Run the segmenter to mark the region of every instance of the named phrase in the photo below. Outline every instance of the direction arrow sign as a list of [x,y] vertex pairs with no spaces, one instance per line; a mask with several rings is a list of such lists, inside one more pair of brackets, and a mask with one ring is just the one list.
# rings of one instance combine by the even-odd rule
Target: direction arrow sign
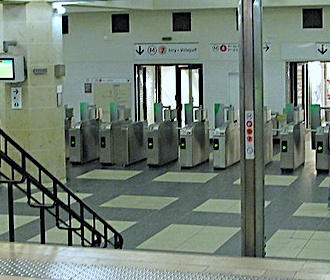
[[329,54],[330,42],[319,42],[317,43],[316,44],[316,51],[318,56],[320,56],[324,57],[324,56]]
[[138,48],[136,51],[136,52],[138,55],[142,55],[144,52],[144,50],[140,44]]
[[323,55],[328,51],[327,47],[326,49],[324,44],[323,43],[320,50],[320,48],[318,48],[318,52],[322,54]]

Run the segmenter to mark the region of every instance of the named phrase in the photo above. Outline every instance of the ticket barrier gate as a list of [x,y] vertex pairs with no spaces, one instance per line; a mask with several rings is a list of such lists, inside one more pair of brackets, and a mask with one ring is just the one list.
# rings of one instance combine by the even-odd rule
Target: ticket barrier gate
[[121,106],[114,102],[115,103],[110,103],[110,113],[109,117],[110,121],[108,122],[104,122],[100,124],[100,129],[99,133],[100,135],[99,144],[100,158],[99,160],[102,165],[109,165],[114,164],[115,160],[114,159],[114,129],[117,127],[129,122],[130,114],[130,110],[125,108],[125,106]]
[[72,163],[78,163],[82,164],[90,161],[98,159],[99,155],[98,145],[99,139],[99,120],[95,118],[96,116],[96,107],[93,105],[89,105],[86,103],[81,103],[80,105],[81,121],[73,125],[69,130],[69,139],[70,143],[69,148],[69,161]]
[[198,108],[195,112],[195,117],[196,121],[193,121],[193,109],[194,109],[192,104],[185,104],[185,118],[186,126],[180,129],[180,149],[179,155],[181,168],[188,168],[193,167],[206,161],[209,159],[209,128],[208,121],[206,121],[206,109]]
[[[319,172],[325,171],[329,171],[329,163],[330,159],[329,146],[329,133],[330,123],[328,122],[328,118],[330,114],[330,109],[325,107],[321,107],[319,104],[311,105],[311,120],[312,142],[312,149],[316,150],[315,157],[316,155],[316,170]],[[326,125],[322,124],[321,119],[321,111],[325,109],[325,117]]]
[[65,153],[66,159],[69,159],[69,149],[70,145],[69,136],[69,131],[72,125],[73,112],[73,108],[70,108],[65,105]]
[[114,151],[114,164],[121,166],[127,166],[136,162],[146,159],[146,147],[145,143],[146,141],[145,137],[147,128],[147,121],[141,121],[139,122],[126,122],[120,125],[113,126],[113,131],[114,139],[113,143]]
[[150,165],[160,166],[178,159],[178,132],[177,130],[178,124],[175,120],[177,116],[177,111],[169,108],[163,110],[164,106],[160,103],[154,103],[155,123],[150,125],[149,126],[147,132],[147,164]]
[[329,147],[330,137],[329,130],[330,126],[328,125],[322,127],[322,126],[317,128],[317,130],[315,134],[316,154],[316,170],[319,171],[329,171],[330,159]]
[[305,125],[303,121],[304,111],[299,107],[295,107],[291,104],[287,104],[286,111],[288,123],[285,127],[283,127],[280,133],[280,148],[281,146],[280,155],[280,166],[281,170],[293,170],[304,164],[305,160]]
[[215,104],[214,108],[215,110],[215,129],[213,133],[213,167],[223,169],[228,167],[236,163],[240,160],[240,134],[239,123],[237,119],[237,114],[234,110],[234,106],[226,106],[223,104]]
[[273,123],[272,119],[271,110],[268,110],[265,106],[264,113],[264,164],[266,165],[273,161]]

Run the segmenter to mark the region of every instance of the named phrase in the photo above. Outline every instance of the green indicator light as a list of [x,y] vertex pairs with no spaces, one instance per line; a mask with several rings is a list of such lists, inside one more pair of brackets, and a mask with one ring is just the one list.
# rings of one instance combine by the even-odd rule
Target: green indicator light
[[321,151],[323,148],[320,146],[318,146],[318,151]]
[[182,148],[184,146],[186,145],[183,143],[181,143]]
[[74,145],[76,143],[73,141],[71,141],[71,144]]
[[283,146],[283,150],[286,150],[287,148],[287,146]]
[[149,143],[149,146],[152,146],[152,143]]
[[214,147],[216,148],[220,145],[217,144],[215,144]]

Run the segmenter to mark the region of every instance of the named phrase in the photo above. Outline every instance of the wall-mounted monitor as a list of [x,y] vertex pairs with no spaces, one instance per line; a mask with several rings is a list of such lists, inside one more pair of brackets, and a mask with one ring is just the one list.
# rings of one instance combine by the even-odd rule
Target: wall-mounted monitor
[[11,83],[22,82],[24,81],[26,77],[25,72],[25,61],[23,56],[0,56],[0,82],[7,82]]

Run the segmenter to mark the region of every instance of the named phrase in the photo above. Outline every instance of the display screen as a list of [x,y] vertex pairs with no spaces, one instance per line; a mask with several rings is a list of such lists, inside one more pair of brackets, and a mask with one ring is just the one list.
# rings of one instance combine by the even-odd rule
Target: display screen
[[15,79],[14,68],[14,59],[12,58],[0,58],[0,80],[13,80]]

